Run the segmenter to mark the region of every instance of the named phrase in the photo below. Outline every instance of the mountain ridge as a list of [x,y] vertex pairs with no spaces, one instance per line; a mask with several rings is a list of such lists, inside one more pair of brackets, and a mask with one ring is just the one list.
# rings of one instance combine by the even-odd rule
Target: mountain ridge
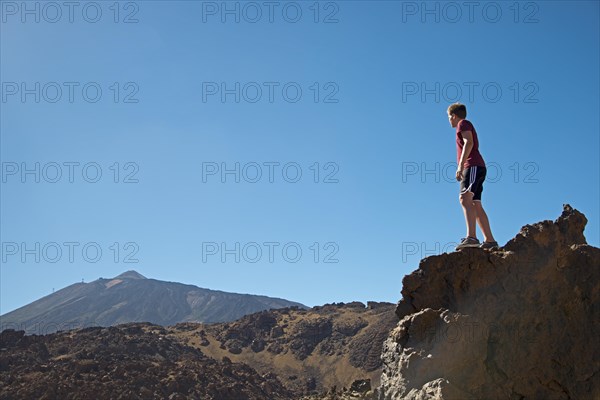
[[76,282],[26,305],[0,316],[0,330],[9,329],[24,330],[28,333],[45,334],[57,331],[93,326],[110,326],[122,323],[135,322],[148,322],[164,326],[184,322],[200,322],[205,323],[233,321],[245,315],[273,308],[292,307],[307,308],[305,305],[284,299],[258,295],[235,293],[203,288],[190,284],[163,281],[146,277],[136,271],[130,270],[111,278],[100,278],[89,283]]

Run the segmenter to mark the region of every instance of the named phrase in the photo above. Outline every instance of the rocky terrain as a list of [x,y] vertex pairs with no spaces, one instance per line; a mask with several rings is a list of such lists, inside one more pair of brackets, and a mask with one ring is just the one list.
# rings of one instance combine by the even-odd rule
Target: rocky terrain
[[523,227],[518,235],[502,248],[490,251],[468,249],[423,259],[418,269],[404,278],[401,300],[396,310],[399,322],[384,345],[383,357],[384,365],[380,390],[382,399],[600,399],[600,249],[587,245],[583,233],[587,220],[583,214],[566,205],[562,214],[556,221],[545,221]]
[[293,307],[257,312],[231,322],[210,324],[186,322],[167,327],[144,323],[128,324],[105,328],[87,328],[45,335],[24,335],[24,331],[6,330],[0,334],[0,399],[42,398],[147,399],[301,399],[305,400],[488,399],[558,399],[589,400],[600,399],[600,249],[587,244],[583,232],[587,221],[584,215],[566,204],[559,219],[527,225],[505,246],[489,250],[468,249],[423,259],[417,270],[403,278],[402,298],[398,304],[368,303],[331,304],[306,310]]
[[260,375],[254,369],[243,363],[232,363],[229,359],[216,360],[205,355],[197,349],[183,344],[175,338],[169,336],[164,328],[149,324],[125,324],[117,327],[101,328],[87,328],[48,335],[24,335],[23,331],[4,330],[0,335],[1,356],[0,361],[0,399],[190,399],[289,399],[292,395],[273,374]]
[[211,323],[233,321],[245,315],[268,309],[295,306],[306,309],[302,304],[282,299],[256,295],[231,293],[207,289],[175,282],[168,282],[147,278],[135,271],[128,271],[118,276],[107,279],[102,278],[88,283],[76,283],[13,311],[0,316],[0,330],[8,329],[23,330],[30,334],[45,334],[57,331],[95,326],[109,326],[131,322],[148,322],[165,326],[188,321]]
[[260,373],[274,372],[285,386],[295,393],[303,394],[324,392],[333,388],[350,388],[354,381],[367,380],[372,387],[378,385],[382,366],[381,356],[382,346],[390,331],[397,323],[393,304],[369,302],[367,306],[359,302],[324,305],[307,310],[295,309],[283,309],[266,311],[246,316],[232,323],[208,325],[188,324],[179,324],[169,329],[173,334],[185,341],[188,345],[200,348],[202,352],[216,359],[227,357],[236,362],[248,363]]
[[334,390],[355,389],[364,392],[379,382],[382,363],[380,358],[383,342],[397,322],[394,303],[368,303],[332,304],[305,310],[296,307],[265,311],[246,316],[234,322],[212,324],[182,323],[167,327],[144,323],[133,323],[104,328],[86,328],[44,335],[24,335],[23,331],[5,330],[0,335],[0,399],[40,398],[149,399],[297,399],[302,396]]

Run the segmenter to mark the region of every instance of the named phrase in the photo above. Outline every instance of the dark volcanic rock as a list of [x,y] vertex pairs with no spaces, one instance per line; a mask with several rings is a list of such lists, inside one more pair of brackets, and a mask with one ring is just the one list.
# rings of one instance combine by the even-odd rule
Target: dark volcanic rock
[[[367,379],[379,383],[382,363],[381,354],[383,343],[396,325],[395,305],[390,303],[371,303],[367,306],[361,302],[339,303],[317,306],[307,310],[288,308],[266,311],[249,315],[230,323],[203,325],[197,329],[206,335],[199,335],[211,343],[208,348],[203,348],[207,354],[219,355],[225,352],[233,359],[249,363],[261,373],[273,372],[282,378],[282,383],[296,394],[308,394],[330,390],[334,386],[348,388],[356,379]],[[181,325],[184,332],[187,326]]]
[[371,390],[371,385],[370,380],[357,380],[352,383],[352,384],[350,388],[350,391],[361,393],[365,393]]
[[[305,394],[316,394],[335,386],[348,387],[357,379],[378,381],[381,370],[380,354],[384,339],[395,325],[394,303],[380,304],[376,310],[359,303],[324,306],[309,310],[290,308],[266,311],[248,315],[234,322],[214,324],[181,323],[171,327],[164,327],[147,323],[130,323],[107,328],[93,327],[45,335],[25,335],[23,331],[5,330],[0,335],[0,399],[38,398],[57,399],[249,399],[296,399]],[[357,383],[353,389],[367,390]]]
[[292,338],[289,344],[293,354],[295,354],[300,360],[304,360],[309,355],[310,355],[317,345],[332,333],[333,323],[330,318],[322,318],[300,321],[295,327],[295,331],[291,333]]
[[292,395],[273,374],[262,376],[246,364],[223,361],[219,362],[206,356],[199,350],[182,344],[165,335],[165,329],[149,324],[130,324],[107,328],[92,328],[41,336],[33,335],[23,336],[23,332],[6,330],[0,334],[0,399],[176,399],[180,398],[225,399],[289,399]]
[[385,343],[382,356],[384,363],[380,392],[383,399],[599,399],[600,393],[600,250],[586,244],[583,232],[587,220],[584,215],[566,205],[562,214],[556,221],[545,221],[523,227],[520,233],[499,250],[489,251],[471,249],[422,259],[418,270],[403,279],[402,300],[395,311],[400,321]]
[[359,366],[367,371],[372,371],[376,370],[382,366],[382,361],[381,356],[382,346],[389,334],[391,326],[395,324],[394,316],[391,314],[382,314],[382,318],[365,328],[364,332],[355,337],[353,341],[349,343],[348,349],[349,353],[349,361],[352,366],[359,367]]

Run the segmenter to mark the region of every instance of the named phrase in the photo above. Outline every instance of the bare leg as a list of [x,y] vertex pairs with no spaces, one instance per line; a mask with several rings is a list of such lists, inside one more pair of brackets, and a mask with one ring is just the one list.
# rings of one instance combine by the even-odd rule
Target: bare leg
[[460,195],[459,199],[462,206],[465,217],[466,224],[467,230],[467,236],[471,237],[476,238],[476,227],[477,213],[473,199],[473,193],[467,192]]
[[484,236],[484,240],[487,242],[494,242],[495,240],[492,234],[488,218],[486,213],[482,205],[481,201],[474,201],[474,206],[476,213],[476,221],[480,228]]

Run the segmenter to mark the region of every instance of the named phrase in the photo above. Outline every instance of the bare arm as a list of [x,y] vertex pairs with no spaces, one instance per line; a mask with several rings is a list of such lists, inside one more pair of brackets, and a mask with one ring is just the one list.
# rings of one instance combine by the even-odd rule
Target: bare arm
[[457,165],[456,178],[457,180],[461,180],[462,176],[461,178],[464,163],[465,163],[474,145],[473,137],[471,131],[460,131],[463,138],[463,147],[462,152],[458,166]]

